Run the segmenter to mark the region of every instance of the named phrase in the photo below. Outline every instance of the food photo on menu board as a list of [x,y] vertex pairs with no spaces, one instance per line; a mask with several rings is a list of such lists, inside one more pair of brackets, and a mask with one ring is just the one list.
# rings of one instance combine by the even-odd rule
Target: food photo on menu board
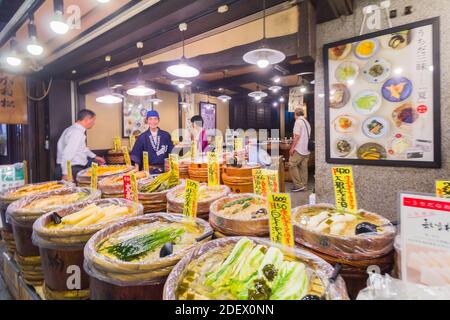
[[324,49],[325,81],[327,163],[431,167],[441,167],[440,122],[439,45],[439,19],[437,18],[325,45]]

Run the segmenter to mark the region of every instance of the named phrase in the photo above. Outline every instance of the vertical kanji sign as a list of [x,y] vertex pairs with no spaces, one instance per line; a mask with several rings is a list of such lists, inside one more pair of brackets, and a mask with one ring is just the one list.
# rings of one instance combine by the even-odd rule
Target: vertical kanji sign
[[267,187],[269,193],[279,193],[280,191],[279,186],[278,171],[276,170],[264,170],[263,172],[264,174]]
[[291,202],[289,194],[282,194],[278,193],[274,194],[272,193],[268,195],[269,222],[270,226],[270,238],[272,242],[280,244],[285,246],[292,247],[294,246],[294,241],[292,221],[291,214]]
[[199,182],[192,180],[188,179],[186,180],[185,193],[185,198],[183,211],[183,215],[192,218],[196,218],[197,214],[198,195],[199,187]]
[[357,211],[357,202],[354,184],[354,181],[352,167],[334,167],[332,168],[334,191],[335,189],[336,208],[341,209],[352,211]]
[[253,190],[255,194],[260,195],[264,195],[263,192],[263,182],[265,185],[264,177],[261,169],[252,169],[253,187],[254,190]]
[[444,198],[450,198],[450,181],[436,181],[436,193],[437,197]]
[[216,152],[209,152],[207,153],[208,161],[208,186],[219,186],[220,184],[220,166],[218,157]]
[[131,166],[131,161],[129,153],[128,147],[124,146],[122,149],[123,151],[125,162],[127,166]]
[[147,172],[149,172],[149,160],[148,153],[147,151],[143,151],[143,170]]
[[71,160],[68,160],[67,163],[67,170],[68,180],[69,182],[73,182],[72,164]]
[[91,172],[91,180],[90,185],[92,189],[97,189],[98,175],[98,164],[96,163],[92,163]]
[[172,171],[176,175],[179,180],[180,177],[179,162],[179,158],[177,154],[169,154],[169,159],[170,171]]

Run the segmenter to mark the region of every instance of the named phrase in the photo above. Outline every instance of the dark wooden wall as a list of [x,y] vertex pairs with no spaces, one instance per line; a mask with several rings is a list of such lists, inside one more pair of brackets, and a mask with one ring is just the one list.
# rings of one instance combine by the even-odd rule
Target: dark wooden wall
[[233,129],[280,129],[280,116],[279,107],[273,107],[272,102],[268,100],[257,104],[253,99],[245,98],[240,99],[233,99],[230,103],[230,127]]

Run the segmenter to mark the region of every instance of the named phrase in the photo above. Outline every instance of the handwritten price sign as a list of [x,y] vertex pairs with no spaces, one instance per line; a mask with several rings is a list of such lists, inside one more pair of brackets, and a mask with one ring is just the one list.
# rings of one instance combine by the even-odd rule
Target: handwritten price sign
[[149,172],[149,158],[148,153],[147,151],[143,151],[143,170],[147,172]]
[[138,202],[138,195],[137,180],[135,174],[131,173],[133,174],[123,176],[124,194],[124,198],[134,202]]
[[268,197],[269,220],[270,228],[270,237],[272,242],[281,244],[285,246],[292,247],[294,246],[294,241],[292,221],[291,214],[291,202],[289,194],[279,194],[281,193],[274,194],[270,193]]
[[444,198],[450,198],[450,181],[436,181],[436,193],[437,197]]
[[335,191],[336,207],[339,209],[344,209],[352,211],[357,211],[357,202],[354,184],[354,181],[352,167],[334,167],[332,169],[334,189]]
[[197,214],[198,194],[199,186],[199,182],[192,180],[188,179],[186,180],[185,193],[185,198],[183,211],[183,215],[187,217],[196,218]]
[[114,151],[118,151],[121,150],[121,141],[120,137],[115,137],[113,141],[114,147]]
[[70,160],[69,159],[67,162],[68,181],[71,182],[73,181],[72,164]]
[[254,192],[255,194],[260,195],[264,195],[264,191],[267,195],[267,191],[265,190],[263,190],[263,182],[265,185],[264,177],[261,169],[252,169],[253,186]]
[[179,164],[179,159],[178,155],[174,154],[169,154],[169,159],[170,171],[174,172],[176,175],[179,180],[180,175]]
[[129,137],[130,149],[132,150],[134,146],[136,140],[136,136],[133,134],[132,133]]
[[131,161],[128,149],[125,145],[122,149],[123,151],[125,162],[127,166],[131,166]]
[[263,172],[265,176],[265,179],[267,187],[269,193],[278,193],[280,192],[279,188],[278,171],[274,170],[264,170]]
[[90,185],[92,189],[97,189],[98,175],[98,164],[96,163],[92,163],[91,172],[91,180]]
[[220,184],[220,168],[218,156],[216,152],[209,152],[207,153],[208,161],[208,186],[219,186]]

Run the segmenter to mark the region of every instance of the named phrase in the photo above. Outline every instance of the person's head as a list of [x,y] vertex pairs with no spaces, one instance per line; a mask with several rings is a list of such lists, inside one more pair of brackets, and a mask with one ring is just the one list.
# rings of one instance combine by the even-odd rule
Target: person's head
[[96,115],[94,112],[88,109],[84,109],[80,111],[79,110],[77,117],[77,123],[78,123],[84,127],[86,129],[90,129],[95,125]]
[[296,120],[300,117],[303,117],[304,115],[304,110],[301,108],[296,108],[294,111],[294,117]]
[[159,114],[157,111],[153,110],[149,111],[148,110],[146,117],[146,122],[150,129],[150,130],[154,130],[158,128],[160,120]]
[[193,126],[193,128],[202,128],[204,123],[204,122],[203,118],[199,115],[196,115],[191,118],[191,122]]

